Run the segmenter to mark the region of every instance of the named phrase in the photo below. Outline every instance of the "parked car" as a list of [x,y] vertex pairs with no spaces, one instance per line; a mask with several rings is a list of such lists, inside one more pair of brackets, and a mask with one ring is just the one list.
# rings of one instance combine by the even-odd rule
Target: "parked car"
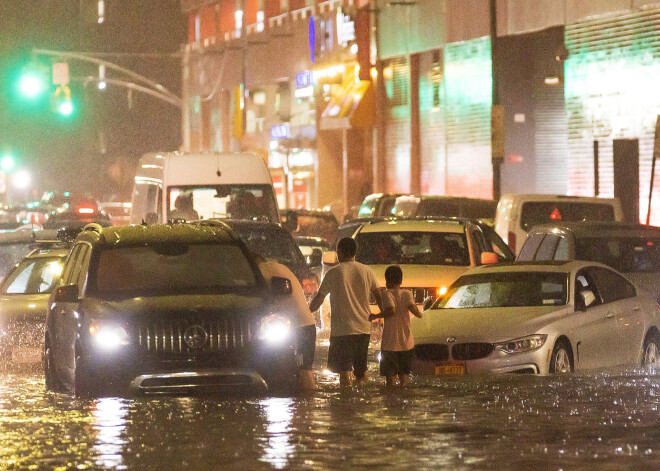
[[391,216],[408,218],[413,217],[461,217],[487,221],[493,221],[495,217],[497,202],[493,200],[474,198],[445,195],[426,195],[422,196],[404,195],[397,198],[391,212]]
[[[421,305],[443,294],[454,280],[469,268],[479,265],[485,262],[512,261],[514,257],[510,251],[503,252],[501,257],[493,252],[493,245],[476,222],[468,219],[451,218],[431,220],[421,219],[380,221],[365,224],[356,231],[355,237],[358,247],[356,260],[372,267],[381,286],[385,286],[384,274],[387,267],[391,265],[399,265],[403,271],[403,287],[412,290],[416,304]],[[335,252],[326,252],[323,259],[327,265],[337,258]]]
[[619,200],[615,198],[604,198],[538,194],[505,194],[499,199],[495,220],[495,230],[514,252],[518,254],[524,242],[528,232],[533,226],[546,223],[581,221],[602,221],[606,222],[623,221],[624,217]]
[[566,260],[586,260],[605,264],[619,271],[639,287],[649,291],[660,303],[660,227],[619,223],[586,222],[546,224],[535,226],[531,229],[517,259],[523,261]]
[[582,261],[530,262],[478,267],[470,270],[457,279],[443,298],[420,319],[412,319],[411,328],[415,341],[415,372],[442,375],[460,375],[484,372],[541,374],[560,373],[623,365],[660,367],[660,340],[658,303],[650,295],[636,289],[634,285],[619,273],[602,264]]
[[336,241],[337,231],[339,224],[333,213],[329,211],[314,210],[288,209],[280,211],[282,226],[295,237],[299,236],[318,237],[326,239],[333,247]]
[[99,210],[105,212],[110,218],[112,225],[126,225],[130,224],[131,204],[130,202],[103,202],[98,205]]
[[69,253],[69,245],[59,240],[42,240],[32,242],[40,247],[34,249],[18,262],[0,284],[0,359],[17,363],[31,363],[40,362],[43,348],[44,328],[48,300],[60,277],[65,260]]
[[43,229],[74,229],[80,231],[88,224],[92,223],[96,223],[102,226],[111,226],[111,219],[106,213],[91,205],[85,205],[70,208],[62,211],[57,211],[50,215],[43,223]]
[[387,217],[392,216],[392,209],[396,200],[402,194],[396,193],[377,193],[366,196],[358,210],[357,217],[359,219],[364,218]]
[[83,395],[94,395],[126,390],[141,393],[263,390],[280,387],[292,387],[296,382],[297,366],[290,318],[286,313],[274,312],[274,297],[291,295],[291,280],[273,277],[269,288],[245,245],[224,224],[196,224],[142,225],[103,227],[91,223],[77,238],[65,266],[61,281],[49,301],[44,344],[44,369],[47,389]]
[[308,266],[313,267],[320,268],[323,253],[331,250],[331,247],[327,240],[319,237],[297,236],[294,239],[305,259]]

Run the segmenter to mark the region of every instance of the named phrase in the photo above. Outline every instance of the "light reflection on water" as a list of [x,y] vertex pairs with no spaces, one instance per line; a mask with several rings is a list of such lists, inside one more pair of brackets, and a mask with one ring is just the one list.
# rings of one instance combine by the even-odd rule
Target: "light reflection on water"
[[385,391],[375,374],[365,390],[341,391],[332,376],[320,382],[320,390],[307,396],[250,398],[174,397],[82,400],[44,392],[43,378],[38,371],[0,373],[0,469],[138,469],[142,470],[183,469],[265,469],[365,467],[475,469],[508,467],[512,469],[660,469],[660,377],[640,370],[557,377],[514,376],[416,379],[414,387]]

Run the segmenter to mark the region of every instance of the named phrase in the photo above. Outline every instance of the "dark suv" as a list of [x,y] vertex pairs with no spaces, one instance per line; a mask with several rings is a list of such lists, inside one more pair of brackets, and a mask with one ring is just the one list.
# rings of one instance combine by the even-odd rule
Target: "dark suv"
[[535,225],[530,231],[516,259],[522,261],[568,260],[586,260],[606,264],[622,273],[638,286],[647,290],[660,302],[660,227],[614,222],[560,222],[552,224]]
[[280,386],[290,388],[296,382],[297,368],[290,320],[285,314],[272,311],[274,296],[291,295],[291,279],[273,278],[270,291],[245,246],[225,224],[193,224],[143,225],[120,227],[103,227],[90,223],[76,239],[59,284],[50,299],[47,315],[44,349],[44,365],[46,384],[49,389],[71,392],[77,395],[96,395],[111,391],[128,391],[148,393],[232,390],[263,390]]

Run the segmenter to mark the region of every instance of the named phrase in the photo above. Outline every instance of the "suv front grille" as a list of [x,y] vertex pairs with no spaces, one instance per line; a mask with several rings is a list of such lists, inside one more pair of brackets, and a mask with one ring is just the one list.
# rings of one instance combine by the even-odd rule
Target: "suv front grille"
[[[217,352],[223,352],[241,349],[249,343],[254,337],[254,330],[249,320],[232,317],[221,317],[223,318],[206,319],[196,322],[185,319],[173,319],[141,324],[138,327],[138,344],[149,352],[170,353]],[[193,348],[186,342],[185,336],[186,330],[192,326],[201,326],[207,335],[203,345]]]
[[452,347],[452,358],[455,360],[474,360],[483,358],[487,356],[492,352],[494,348],[492,344],[484,343],[463,343],[461,344],[457,344]]
[[414,353],[417,358],[424,361],[447,361],[449,356],[448,349],[447,345],[437,344],[419,344],[414,346]]

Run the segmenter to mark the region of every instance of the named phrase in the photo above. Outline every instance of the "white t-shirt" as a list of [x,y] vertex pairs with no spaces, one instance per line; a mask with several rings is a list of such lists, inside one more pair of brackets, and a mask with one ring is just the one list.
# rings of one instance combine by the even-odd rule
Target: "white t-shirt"
[[368,318],[370,314],[370,295],[372,290],[378,288],[376,278],[372,270],[367,266],[355,261],[340,262],[337,266],[331,268],[325,275],[319,288],[320,295],[324,297],[330,294],[331,319],[331,336],[336,336],[360,334],[371,334],[371,322]]
[[276,276],[286,278],[290,280],[292,285],[292,291],[291,295],[276,296],[274,310],[279,313],[288,314],[294,328],[302,327],[315,324],[314,317],[310,311],[301,285],[293,273],[289,268],[273,259],[267,259],[258,265],[261,272],[268,286],[271,287],[271,279]]
[[384,318],[384,322],[381,345],[381,350],[390,351],[404,351],[411,350],[414,346],[414,341],[410,329],[410,313],[408,308],[411,304],[415,304],[412,292],[408,290],[395,288],[385,290],[382,295],[383,311],[389,307],[394,307],[394,315]]

